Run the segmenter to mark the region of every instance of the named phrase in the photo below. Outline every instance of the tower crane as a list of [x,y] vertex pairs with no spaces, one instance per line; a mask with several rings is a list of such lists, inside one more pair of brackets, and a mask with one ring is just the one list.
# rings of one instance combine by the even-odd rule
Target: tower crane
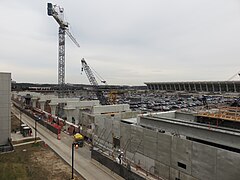
[[57,22],[59,26],[59,34],[58,32],[59,40],[58,61],[58,78],[59,92],[58,96],[61,97],[65,96],[64,95],[63,90],[65,82],[65,34],[67,34],[74,44],[78,47],[80,47],[80,46],[77,41],[70,32],[69,29],[69,24],[68,22],[64,20],[64,8],[61,7],[57,5],[53,5],[52,3],[47,3],[47,12],[48,16],[52,16]]
[[[91,84],[92,84],[95,91],[96,91],[96,95],[98,99],[99,100],[101,105],[108,105],[109,103],[107,99],[103,94],[103,93],[99,88],[98,82],[97,81],[91,69],[87,63],[83,57],[81,61],[82,67],[81,71],[83,71],[84,70],[90,83]],[[100,82],[105,83],[107,82],[102,80],[102,81]]]

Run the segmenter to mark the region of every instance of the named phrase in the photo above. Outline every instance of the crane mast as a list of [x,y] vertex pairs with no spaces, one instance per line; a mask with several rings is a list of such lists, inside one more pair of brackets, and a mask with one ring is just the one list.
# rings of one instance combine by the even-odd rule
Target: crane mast
[[86,62],[84,58],[81,61],[82,67],[82,71],[84,70],[91,85],[93,85],[94,90],[96,91],[96,95],[98,99],[99,100],[101,105],[105,105],[109,104],[109,103],[106,97],[104,96],[102,91],[100,89],[99,91],[99,86],[97,81],[90,67],[89,66]]
[[69,31],[69,23],[64,20],[64,9],[61,7],[57,5],[53,5],[52,3],[47,3],[47,12],[48,16],[53,16],[53,17],[57,22],[59,25],[59,29],[58,33],[59,39],[58,60],[58,78],[59,92],[58,96],[60,97],[64,97],[64,93],[65,77],[65,35],[66,33],[73,42],[74,42],[77,47],[81,47],[80,46],[76,40]]

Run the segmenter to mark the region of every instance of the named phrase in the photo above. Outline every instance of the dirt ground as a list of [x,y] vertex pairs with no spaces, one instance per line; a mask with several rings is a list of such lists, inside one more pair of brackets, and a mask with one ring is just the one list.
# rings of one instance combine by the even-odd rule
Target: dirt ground
[[[36,180],[66,180],[71,179],[71,167],[57,155],[46,145],[43,142],[38,144],[32,144],[21,146],[15,147],[15,151],[10,153],[4,154],[0,154],[0,180],[6,180],[12,179],[29,180],[33,179]],[[75,175],[74,178],[76,180],[82,180],[83,178],[79,175]]]

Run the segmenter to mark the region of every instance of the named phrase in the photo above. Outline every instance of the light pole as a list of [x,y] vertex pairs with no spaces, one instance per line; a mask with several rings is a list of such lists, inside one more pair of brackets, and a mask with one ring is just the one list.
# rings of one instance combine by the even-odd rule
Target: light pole
[[82,142],[73,142],[72,145],[72,178],[70,179],[74,179],[74,172],[73,174],[74,170],[74,146],[77,150],[78,147],[82,147]]
[[[35,144],[37,141],[37,120],[35,118]],[[40,116],[38,119],[39,120],[41,120]]]
[[70,179],[74,179],[73,175],[74,167],[74,149],[75,143],[72,143],[72,178]]
[[78,142],[73,142],[72,145],[72,178],[70,179],[74,179],[74,172],[73,174],[74,170],[74,147],[78,148],[79,145]]

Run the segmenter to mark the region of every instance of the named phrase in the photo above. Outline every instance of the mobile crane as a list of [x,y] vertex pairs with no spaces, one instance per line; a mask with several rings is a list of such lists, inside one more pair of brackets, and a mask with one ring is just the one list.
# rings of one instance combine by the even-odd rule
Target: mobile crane
[[[99,88],[98,82],[97,81],[91,69],[83,57],[81,61],[82,66],[81,70],[83,73],[83,69],[84,70],[90,83],[91,84],[92,84],[94,89],[96,93],[96,95],[98,99],[99,100],[101,105],[108,105],[110,104],[108,100],[103,94],[103,93]],[[101,82],[105,84],[106,82],[107,81],[101,80]]]

